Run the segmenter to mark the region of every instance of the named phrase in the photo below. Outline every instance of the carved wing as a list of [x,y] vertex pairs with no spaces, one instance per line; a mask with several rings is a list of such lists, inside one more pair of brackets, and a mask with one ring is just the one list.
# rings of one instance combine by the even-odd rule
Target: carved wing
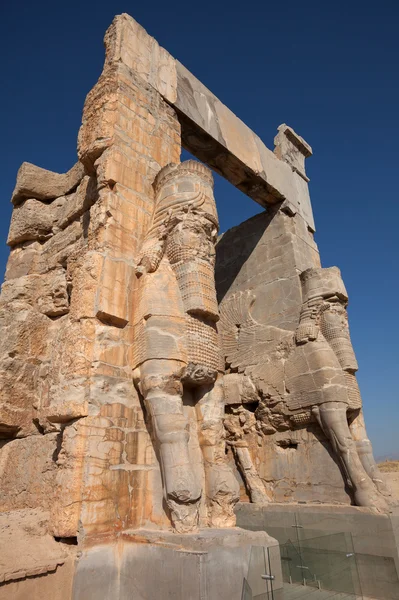
[[258,322],[252,317],[251,310],[256,298],[252,291],[248,291],[234,293],[221,303],[219,328],[220,328],[222,348],[226,363],[232,368],[250,375],[256,385],[265,392],[273,396],[277,394],[280,396],[284,395],[284,361],[293,337],[293,333],[273,326],[267,326]]

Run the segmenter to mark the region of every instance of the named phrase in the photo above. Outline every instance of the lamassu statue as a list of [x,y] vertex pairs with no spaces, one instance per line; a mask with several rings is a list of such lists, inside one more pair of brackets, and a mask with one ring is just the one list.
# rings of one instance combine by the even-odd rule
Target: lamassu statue
[[[190,160],[177,165],[172,164],[162,169],[155,181],[155,207],[151,223],[143,244],[141,258],[136,271],[138,279],[135,307],[135,340],[134,379],[150,415],[161,466],[166,501],[174,527],[181,532],[192,531],[200,524],[218,527],[235,525],[233,509],[238,497],[238,484],[225,461],[223,378],[223,371],[217,327],[219,316],[214,277],[215,247],[218,229],[218,220],[213,193],[213,179],[210,171],[200,163]],[[197,436],[202,455],[200,469],[192,459],[193,435]],[[195,408],[197,428],[190,426],[184,405],[191,405]]]
[[[348,297],[338,268],[310,268],[301,273],[302,305],[299,322],[295,331],[259,324],[250,313],[255,297],[251,290],[231,294],[221,305],[221,327],[226,365],[230,371],[225,377],[225,381],[228,412],[225,422],[229,443],[233,448],[235,458],[253,502],[268,502],[270,498],[255,468],[248,440],[284,431],[299,429],[315,422],[322,429],[338,462],[356,504],[384,511],[388,508],[390,494],[374,460],[371,444],[367,436],[363,419],[361,398],[355,374],[358,368],[349,333],[347,311]],[[254,411],[254,388],[258,395]],[[238,393],[234,381],[240,378]],[[251,404],[252,411],[246,409]]]

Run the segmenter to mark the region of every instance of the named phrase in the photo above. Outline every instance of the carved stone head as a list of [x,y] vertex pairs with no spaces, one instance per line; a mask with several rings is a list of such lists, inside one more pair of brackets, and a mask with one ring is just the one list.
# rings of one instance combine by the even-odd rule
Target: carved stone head
[[346,289],[342,279],[339,267],[331,267],[329,268],[310,268],[301,273],[300,277],[302,285],[302,293],[303,303],[308,302],[315,298],[324,298],[322,299],[329,302],[340,301],[345,307],[348,301],[348,297]]
[[214,247],[216,242],[218,229],[218,217],[213,192],[213,179],[211,171],[200,163],[194,160],[189,160],[179,164],[171,164],[161,170],[154,182],[155,196],[155,207],[151,229],[160,228],[168,241],[167,246],[168,258],[172,264],[181,260],[192,259],[197,256],[203,260],[209,260],[210,256],[214,259]]
[[328,268],[312,268],[302,272],[301,277],[304,308],[303,312],[307,318],[313,318],[317,326],[334,351],[343,369],[349,372],[355,372],[358,368],[349,333],[347,309],[348,297],[346,289],[341,277],[340,270],[336,267]]

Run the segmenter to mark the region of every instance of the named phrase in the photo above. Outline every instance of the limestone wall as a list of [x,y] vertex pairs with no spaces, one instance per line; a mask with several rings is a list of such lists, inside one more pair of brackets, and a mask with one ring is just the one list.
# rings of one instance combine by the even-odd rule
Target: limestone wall
[[133,266],[153,209],[153,180],[163,165],[180,160],[180,127],[173,110],[139,75],[117,59],[118,29],[114,23],[106,34],[106,62],[100,79],[86,99],[78,145],[79,163],[67,174],[55,174],[26,163],[20,169],[13,198],[14,206],[8,241],[11,251],[1,298],[1,342],[0,367],[3,380],[0,419],[1,444],[0,471],[0,507],[2,511],[38,507],[51,509],[50,527],[55,536],[63,537],[110,532],[136,525],[167,522],[162,505],[162,486],[158,464],[140,403],[132,381],[131,371]]

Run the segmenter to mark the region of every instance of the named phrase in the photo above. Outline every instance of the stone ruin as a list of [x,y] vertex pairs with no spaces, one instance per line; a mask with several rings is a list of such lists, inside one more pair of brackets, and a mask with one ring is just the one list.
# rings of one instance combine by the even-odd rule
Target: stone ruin
[[[166,589],[188,592],[174,570],[179,560],[209,555],[207,592],[197,598],[240,598],[242,577],[250,545],[277,545],[270,535],[234,529],[236,502],[355,505],[383,513],[389,510],[390,495],[377,468],[366,432],[356,377],[357,365],[348,330],[347,295],[338,267],[321,268],[304,162],[312,148],[286,124],[279,126],[273,152],[239,119],[128,15],[117,15],[105,35],[106,58],[102,74],[86,98],[78,141],[78,163],[64,175],[23,162],[12,198],[14,208],[7,242],[11,250],[1,296],[0,499],[3,539],[20,540],[0,556],[1,576],[0,598],[130,598],[127,573],[135,573],[136,598],[167,598]],[[220,236],[211,168],[266,209]],[[232,588],[221,593],[213,563],[221,561]],[[201,590],[201,569],[186,561],[189,576]],[[200,160],[180,161],[182,146]],[[167,564],[169,581],[155,576]]]

